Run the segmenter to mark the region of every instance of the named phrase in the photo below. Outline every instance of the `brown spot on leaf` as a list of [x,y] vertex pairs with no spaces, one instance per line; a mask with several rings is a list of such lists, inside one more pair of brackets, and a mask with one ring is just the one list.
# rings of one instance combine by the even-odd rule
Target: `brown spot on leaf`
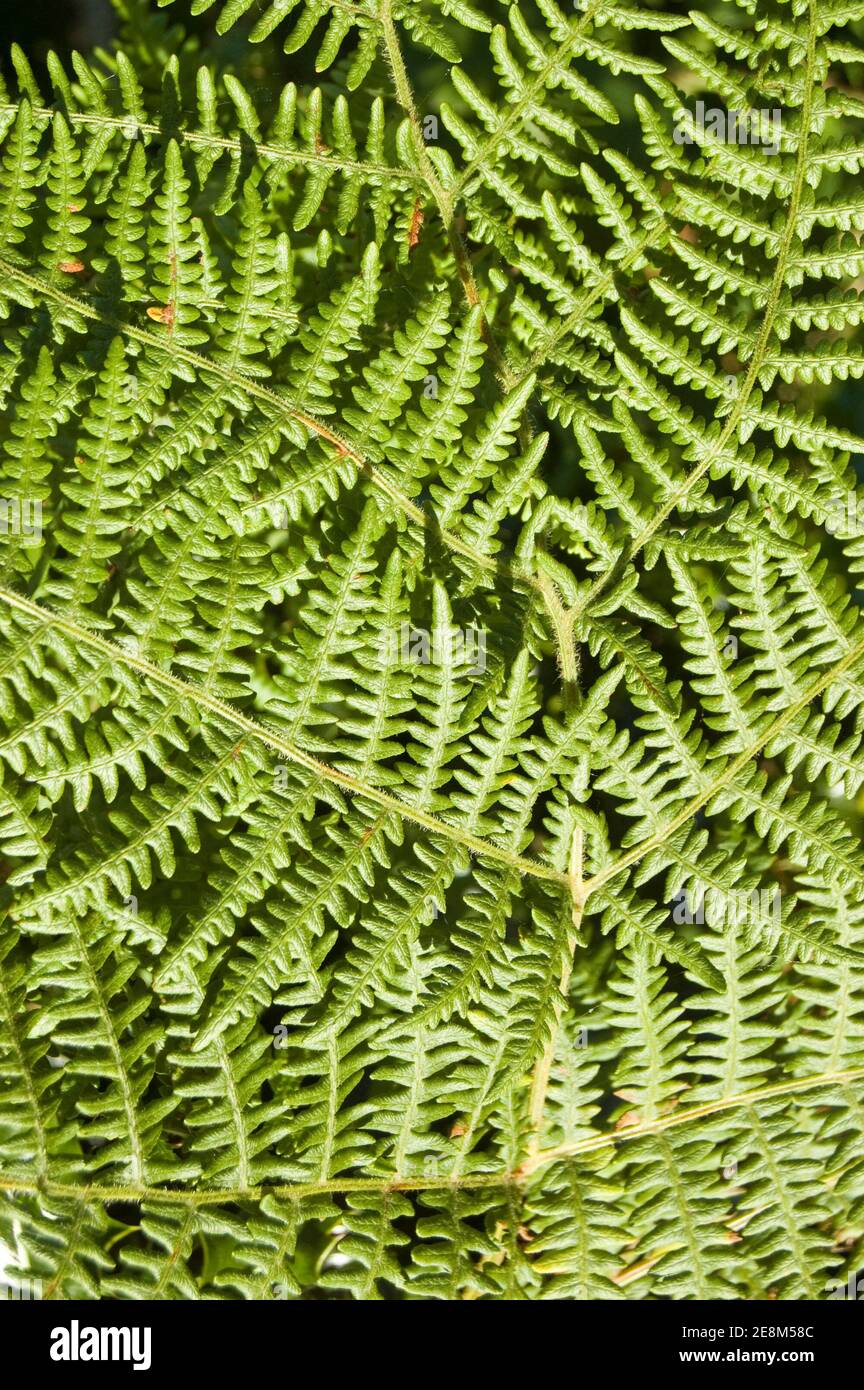
[[622,1115],[615,1124],[615,1129],[619,1130],[628,1126],[638,1123],[640,1117],[638,1111],[632,1110]]
[[421,231],[424,219],[424,212],[421,199],[417,198],[414,205],[411,218],[408,235],[408,247],[410,252],[419,243]]

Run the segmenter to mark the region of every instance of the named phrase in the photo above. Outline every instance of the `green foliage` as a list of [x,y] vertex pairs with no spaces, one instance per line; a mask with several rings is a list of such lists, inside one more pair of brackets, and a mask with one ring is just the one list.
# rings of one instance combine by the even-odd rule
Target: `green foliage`
[[[365,0],[364,4],[119,0],[117,45],[38,70],[15,48],[0,97],[0,275],[3,510],[0,555],[0,1184],[8,1268],[42,1280],[44,1297],[200,1299],[820,1298],[862,1263],[861,1085],[864,1080],[864,858],[864,628],[854,586],[862,554],[853,381],[861,377],[861,11],[798,0],[674,11],[560,0]],[[779,112],[770,141],[726,139],[699,114]]]

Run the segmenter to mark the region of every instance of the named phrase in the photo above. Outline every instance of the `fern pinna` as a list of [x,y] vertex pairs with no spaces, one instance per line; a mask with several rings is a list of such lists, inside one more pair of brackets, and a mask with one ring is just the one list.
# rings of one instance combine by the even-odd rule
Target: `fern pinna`
[[665,12],[617,0],[366,0],[362,3],[116,0],[117,43],[34,67],[16,46],[0,94],[0,276],[2,397],[0,1107],[6,1278],[38,1278],[44,1298],[199,1299],[821,1299],[861,1263],[864,863],[858,845],[864,775],[864,629],[854,591],[864,556],[854,382],[861,376],[864,7],[844,0],[714,0]]

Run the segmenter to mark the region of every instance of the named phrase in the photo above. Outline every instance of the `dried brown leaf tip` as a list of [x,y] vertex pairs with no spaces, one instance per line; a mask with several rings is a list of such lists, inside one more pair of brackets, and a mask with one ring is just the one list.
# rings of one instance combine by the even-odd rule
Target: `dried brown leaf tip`
[[149,306],[146,311],[148,317],[155,321],[163,324],[169,327],[173,326],[175,319],[174,305],[170,303],[165,306]]
[[408,245],[409,251],[413,250],[419,242],[424,218],[424,213],[422,201],[419,197],[415,202],[408,231]]

